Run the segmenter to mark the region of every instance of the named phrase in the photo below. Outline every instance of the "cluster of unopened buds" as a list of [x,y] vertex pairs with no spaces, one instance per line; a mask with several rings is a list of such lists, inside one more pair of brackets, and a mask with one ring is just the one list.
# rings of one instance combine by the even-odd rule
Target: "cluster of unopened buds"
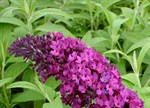
[[60,87],[60,91],[63,103],[70,105],[73,108],[144,108],[143,100],[139,99],[136,93],[124,87],[120,75],[118,71],[114,65],[110,65],[108,60],[104,56],[97,52],[93,48],[89,48],[82,42],[78,39],[68,37],[64,37],[62,33],[58,32],[51,32],[53,33],[48,32],[48,33],[42,36],[32,36],[28,35],[22,38],[18,38],[9,48],[10,53],[14,54],[16,56],[22,56],[26,59],[30,59],[30,60],[35,62],[34,68],[38,73],[38,75],[42,77],[43,84],[50,76],[54,76],[62,81]]

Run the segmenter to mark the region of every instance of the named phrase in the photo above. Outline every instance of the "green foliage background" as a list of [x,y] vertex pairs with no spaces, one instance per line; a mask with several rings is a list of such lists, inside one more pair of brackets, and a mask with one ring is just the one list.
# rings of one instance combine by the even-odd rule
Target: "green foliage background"
[[0,0],[0,108],[70,108],[70,106],[64,105],[61,101],[59,90],[59,86],[62,81],[56,81],[54,77],[50,77],[44,85],[40,82],[36,72],[33,71],[31,62],[24,63],[23,58],[15,58],[7,52],[8,47],[16,38],[24,36],[28,33],[34,35],[38,35],[43,34],[49,31],[58,31],[62,32],[66,36],[70,36],[74,38],[79,38],[83,41],[90,47],[94,47],[98,51],[105,55],[109,59],[112,64],[116,64],[118,69],[119,70],[124,84],[129,88],[137,92],[140,98],[144,99],[145,108],[150,108],[150,39],[150,0]]

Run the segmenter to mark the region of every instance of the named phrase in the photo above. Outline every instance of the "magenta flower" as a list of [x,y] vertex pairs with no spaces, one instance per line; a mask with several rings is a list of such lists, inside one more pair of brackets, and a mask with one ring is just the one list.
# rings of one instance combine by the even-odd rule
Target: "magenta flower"
[[62,80],[62,83],[60,87],[60,91],[63,103],[68,104],[74,108],[80,108],[84,107],[89,108],[145,108],[142,100],[138,98],[137,94],[134,92],[125,88],[123,84],[119,73],[115,66],[111,66],[108,61],[104,56],[97,52],[93,48],[89,48],[82,42],[78,39],[74,39],[69,37],[65,38],[62,33],[58,32],[54,32],[52,33],[48,33],[42,36],[31,36],[27,35],[27,37],[22,38],[18,38],[9,48],[9,52],[17,56],[23,56],[26,60],[29,59],[35,63],[34,68],[38,73],[38,74],[42,79],[43,84],[49,76],[54,76],[58,79]]

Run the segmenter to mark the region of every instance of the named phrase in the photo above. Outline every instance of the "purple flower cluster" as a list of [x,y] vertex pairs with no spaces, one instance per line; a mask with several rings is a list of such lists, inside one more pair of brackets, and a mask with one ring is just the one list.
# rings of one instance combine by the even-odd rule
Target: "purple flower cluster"
[[42,36],[27,36],[23,38],[19,38],[9,47],[9,51],[16,56],[22,56],[26,59],[29,59],[35,62],[34,68],[42,78],[42,82],[45,82],[49,76],[56,76],[57,79],[61,79],[62,83],[60,87],[60,91],[62,98],[63,103],[68,104],[72,106],[72,108],[80,108],[84,107],[85,108],[144,108],[143,101],[139,99],[136,93],[130,90],[125,88],[123,84],[119,73],[115,66],[111,66],[106,58],[92,48],[88,48],[85,44],[78,39],[74,39],[69,37],[65,38],[62,33],[58,32],[54,32],[52,33],[48,33]]

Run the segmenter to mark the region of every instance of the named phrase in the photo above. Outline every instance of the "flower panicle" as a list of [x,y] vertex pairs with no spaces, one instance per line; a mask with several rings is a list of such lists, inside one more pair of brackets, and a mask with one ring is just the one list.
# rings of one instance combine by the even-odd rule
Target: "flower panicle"
[[122,108],[144,108],[143,100],[139,99],[136,93],[130,90],[125,88],[123,84],[119,73],[115,65],[110,65],[108,60],[104,56],[97,52],[93,48],[89,48],[82,42],[78,39],[74,39],[70,37],[64,37],[62,33],[58,32],[50,32],[45,35],[41,36],[28,36],[21,38],[17,39],[9,48],[9,52],[17,56],[22,56],[35,62],[34,68],[42,78],[43,84],[50,76],[54,76],[58,79],[62,80],[62,83],[60,87],[60,91],[62,98],[63,103],[68,104],[72,106],[72,108],[80,108],[84,107],[91,108],[115,108],[113,107]]

